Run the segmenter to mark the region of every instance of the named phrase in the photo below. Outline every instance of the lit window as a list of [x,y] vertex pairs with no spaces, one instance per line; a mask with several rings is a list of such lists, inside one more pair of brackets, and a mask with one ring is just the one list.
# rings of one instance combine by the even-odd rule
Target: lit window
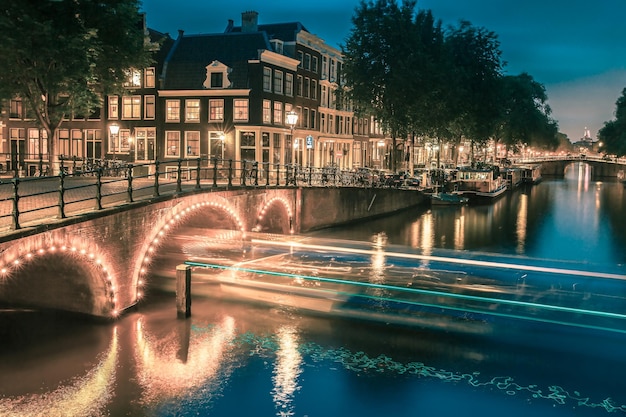
[[209,102],[209,121],[224,121],[224,99],[211,99]]
[[166,157],[180,157],[180,131],[165,131],[166,141]]
[[126,71],[126,81],[124,84],[125,87],[134,88],[140,88],[141,86],[141,72],[137,70],[133,69]]
[[180,100],[166,100],[166,122],[180,122]]
[[200,99],[189,99],[185,101],[185,122],[200,122]]
[[141,96],[138,95],[134,96],[122,96],[122,119],[141,119]]
[[234,114],[233,119],[237,121],[248,121],[248,99],[234,99],[233,102]]
[[155,69],[154,67],[150,67],[145,70],[145,87],[148,88],[155,88],[156,84],[156,80]]

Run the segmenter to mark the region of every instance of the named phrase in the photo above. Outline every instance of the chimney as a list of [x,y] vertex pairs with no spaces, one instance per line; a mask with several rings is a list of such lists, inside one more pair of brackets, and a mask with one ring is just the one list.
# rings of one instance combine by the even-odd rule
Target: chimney
[[232,19],[228,19],[228,24],[225,30],[225,33],[231,33],[234,26],[234,21]]
[[244,33],[250,33],[258,31],[258,12],[254,11],[247,11],[242,13],[242,27],[241,31]]

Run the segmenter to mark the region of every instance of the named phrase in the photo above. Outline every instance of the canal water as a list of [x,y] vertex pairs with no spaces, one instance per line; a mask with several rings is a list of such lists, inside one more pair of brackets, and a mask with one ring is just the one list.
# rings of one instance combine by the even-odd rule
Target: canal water
[[[371,315],[362,319],[334,314],[321,299],[309,300],[316,308],[303,310],[295,303],[280,305],[213,297],[193,297],[191,319],[178,320],[172,295],[149,290],[145,302],[115,323],[98,323],[68,315],[8,309],[0,312],[0,416],[377,416],[603,416],[626,415],[626,354],[626,332],[540,322],[478,322],[461,317],[442,317],[437,327],[394,322]],[[616,181],[592,181],[586,164],[572,166],[562,179],[545,179],[540,185],[519,189],[488,205],[457,207],[426,207],[355,225],[314,232],[305,238],[344,248],[354,241],[361,245],[385,245],[401,251],[464,256],[468,254],[557,262],[575,268],[601,264],[611,268],[626,264],[626,189]],[[254,258],[256,249],[234,243],[209,245],[189,230],[187,254],[213,262],[244,261]],[[616,286],[615,299],[626,296],[626,288]],[[333,251],[310,250],[327,260]],[[343,265],[333,262],[334,273],[341,276]],[[263,251],[266,264],[274,255]]]

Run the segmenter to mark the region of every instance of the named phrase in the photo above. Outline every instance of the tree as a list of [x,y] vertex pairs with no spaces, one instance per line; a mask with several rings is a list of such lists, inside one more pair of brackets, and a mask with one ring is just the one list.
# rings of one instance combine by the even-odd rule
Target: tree
[[447,72],[449,81],[447,93],[452,119],[447,128],[453,135],[455,139],[459,139],[463,136],[474,142],[483,143],[490,139],[493,135],[499,114],[499,106],[498,95],[504,63],[501,59],[500,45],[496,33],[481,27],[476,27],[467,21],[461,21],[457,27],[451,27],[446,34]]
[[553,149],[557,147],[559,143],[557,136],[558,129],[556,122],[550,118],[551,110],[547,103],[547,95],[544,86],[536,81],[527,72],[516,76],[505,76],[501,78],[499,103],[500,115],[495,133],[495,138],[506,146],[507,151],[522,144]]
[[605,152],[609,154],[614,154],[618,156],[622,156],[626,155],[626,88],[624,88],[621,95],[616,102],[615,119],[611,121],[605,122],[603,127],[599,130],[598,135],[599,140],[602,141]]
[[88,115],[103,104],[103,97],[108,94],[121,94],[123,85],[128,79],[131,69],[144,69],[151,61],[138,0],[8,0],[0,13],[0,68],[0,98],[7,99],[18,97],[23,100],[25,107],[47,133],[47,148],[53,171],[58,172],[58,157],[55,140],[55,132],[70,115]]
[[392,137],[391,169],[395,171],[397,167],[396,139],[407,134],[409,123],[407,110],[410,96],[406,81],[408,77],[416,68],[413,64],[418,58],[419,52],[415,45],[414,27],[413,20],[416,0],[404,1],[400,7],[395,0],[379,0],[366,2],[362,0],[352,17],[353,27],[342,49],[343,55],[343,74],[345,75],[347,96],[355,103],[358,113],[366,113],[374,116]]

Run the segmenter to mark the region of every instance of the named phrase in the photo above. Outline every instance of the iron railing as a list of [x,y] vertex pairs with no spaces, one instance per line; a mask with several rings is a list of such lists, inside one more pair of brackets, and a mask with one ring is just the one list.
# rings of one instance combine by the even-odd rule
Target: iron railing
[[369,187],[401,186],[397,182],[391,183],[382,180],[378,172],[365,169],[347,171],[334,167],[304,167],[294,164],[277,164],[229,160],[214,158],[189,158],[183,159],[142,163],[130,163],[118,160],[70,161],[61,158],[59,173],[54,175],[0,178],[0,232],[20,229],[24,227],[48,223],[74,215],[96,211],[138,201],[151,199],[162,195],[195,192],[202,189],[222,189],[264,187]]

